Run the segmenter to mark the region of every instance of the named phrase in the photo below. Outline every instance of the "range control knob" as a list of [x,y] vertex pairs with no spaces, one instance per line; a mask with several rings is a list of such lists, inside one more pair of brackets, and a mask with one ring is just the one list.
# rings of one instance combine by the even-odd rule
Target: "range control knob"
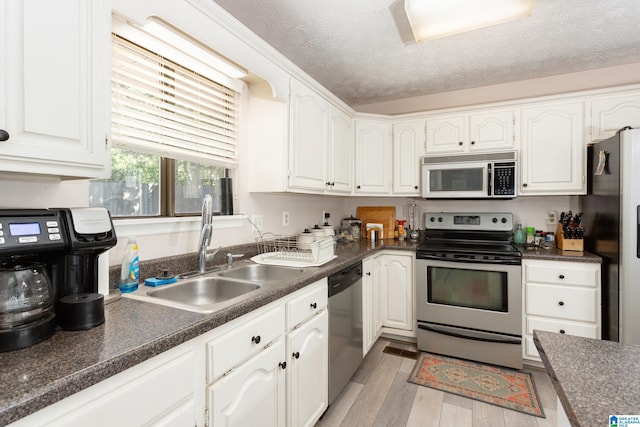
[[503,217],[501,220],[501,221],[503,224],[507,223],[507,218]]
[[442,217],[438,217],[438,222],[441,222],[439,223],[443,222],[443,218]]
[[430,217],[430,222],[435,222],[435,218],[434,217]]
[[498,219],[494,217],[492,220],[493,223],[497,223],[498,221]]

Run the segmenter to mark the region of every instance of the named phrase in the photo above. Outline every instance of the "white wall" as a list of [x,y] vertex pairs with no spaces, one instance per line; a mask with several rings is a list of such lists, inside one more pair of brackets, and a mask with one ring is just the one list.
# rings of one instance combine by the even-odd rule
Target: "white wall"
[[424,230],[424,212],[498,212],[513,213],[515,222],[521,222],[523,227],[533,226],[540,230],[549,231],[555,231],[555,226],[546,225],[545,220],[547,211],[554,210],[559,214],[563,211],[572,210],[575,214],[579,209],[579,198],[575,196],[543,196],[533,197],[529,196],[508,200],[432,200],[403,198],[369,198],[365,199],[351,198],[346,200],[345,213],[355,215],[358,206],[396,206],[396,219],[408,219],[408,203],[416,202],[420,215],[420,224],[415,225]]
[[[287,194],[261,194],[248,192],[247,160],[252,154],[245,133],[248,125],[246,120],[241,122],[239,155],[240,165],[234,178],[235,212],[263,216],[264,230],[283,235],[294,234],[321,221],[322,210],[331,212],[331,225],[339,225],[340,219],[354,213],[358,205],[397,205],[399,218],[405,217],[404,208],[410,199],[396,198],[351,198]],[[147,8],[153,8],[153,12],[177,24],[191,27],[193,31],[224,54],[258,73],[266,80],[279,83],[271,88],[282,99],[286,98],[287,75],[269,59],[275,54],[272,49],[255,50],[201,15],[193,20],[193,7],[177,7],[178,2],[167,0],[152,2],[132,2],[128,0],[113,0],[112,5],[129,17],[142,23],[149,14]],[[0,176],[0,208],[38,208],[76,206],[87,206],[88,184],[86,180],[66,181],[25,175],[21,176]],[[546,210],[552,209],[560,211],[570,209],[576,202],[570,197],[529,198],[522,197],[512,201],[487,201],[469,202],[453,201],[431,202],[417,200],[422,213],[428,210],[493,211],[502,210],[516,213],[517,218],[525,224],[543,228]],[[138,236],[141,260],[192,252],[197,249],[198,229],[183,232],[173,223],[164,233]],[[524,89],[530,85],[531,81],[476,89],[455,94],[455,102],[489,102],[482,97],[522,95]],[[247,222],[242,227],[215,229],[213,246],[227,246],[255,241],[257,235]],[[419,109],[441,108],[449,105],[435,105],[450,97],[452,93],[434,98],[413,98],[383,105],[378,112],[392,113],[394,109],[408,111]],[[593,87],[600,87],[603,80],[607,82],[634,79],[637,83],[638,64],[627,67],[615,67],[596,73],[587,73]],[[536,83],[536,90],[559,90],[560,86],[566,90],[576,76],[565,76],[564,78],[547,80],[543,79]],[[111,251],[110,265],[119,264],[127,236],[119,236],[119,244]],[[282,227],[282,210],[290,213],[290,226]],[[269,56],[263,56],[268,50]]]
[[364,113],[385,114],[391,115],[457,107],[513,100],[603,88],[628,85],[640,83],[640,63],[629,64],[526,80],[455,91],[413,97],[353,107],[356,111]]

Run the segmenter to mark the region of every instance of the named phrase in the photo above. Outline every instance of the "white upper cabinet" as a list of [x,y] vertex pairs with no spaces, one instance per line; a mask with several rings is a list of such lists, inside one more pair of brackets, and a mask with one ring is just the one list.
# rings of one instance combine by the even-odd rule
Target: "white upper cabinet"
[[327,169],[327,191],[333,193],[351,193],[353,189],[354,149],[354,133],[353,118],[349,115],[331,104],[330,108],[329,125],[328,160]]
[[512,110],[497,110],[493,111],[481,112],[469,115],[469,151],[482,151],[505,150],[517,148],[516,123],[515,112]]
[[491,110],[481,111],[468,114],[458,114],[428,118],[426,126],[426,154],[433,154],[441,153],[446,154],[487,151],[506,150],[516,148],[515,115],[514,110]]
[[591,141],[597,141],[603,140],[612,136],[620,129],[626,126],[630,126],[634,128],[640,128],[640,92],[626,92],[622,94],[602,96],[592,99],[590,103],[591,115]]
[[46,0],[5,0],[0,8],[0,47],[0,128],[8,133],[8,139],[0,142],[0,171],[53,175],[70,178],[101,177],[110,176],[110,150],[107,136],[109,119],[108,75],[109,65],[109,13],[103,1],[61,0],[53,2]]
[[425,119],[399,122],[393,124],[393,191],[394,195],[405,195],[420,196],[420,191],[419,187],[420,179],[420,156],[425,154]]
[[547,103],[529,107],[523,107],[521,111],[521,147],[520,164],[521,176],[520,195],[561,195],[584,194],[586,190],[585,168],[586,156],[586,147],[584,135],[584,104],[580,101],[564,102]]
[[290,172],[289,187],[324,191],[326,183],[328,144],[329,102],[314,91],[293,78],[291,84],[290,109],[290,160],[289,164]]
[[461,153],[468,150],[468,138],[467,133],[468,129],[466,125],[465,115],[456,115],[427,119],[426,126],[426,139],[427,143],[426,150],[427,154],[442,153]]
[[356,155],[355,166],[355,193],[371,195],[389,195],[391,191],[392,147],[391,125],[387,122],[367,119],[355,119],[355,151]]
[[297,80],[292,78],[290,104],[289,186],[294,192],[298,190],[334,194],[351,193],[353,185],[353,120],[350,116],[331,104],[323,97]]

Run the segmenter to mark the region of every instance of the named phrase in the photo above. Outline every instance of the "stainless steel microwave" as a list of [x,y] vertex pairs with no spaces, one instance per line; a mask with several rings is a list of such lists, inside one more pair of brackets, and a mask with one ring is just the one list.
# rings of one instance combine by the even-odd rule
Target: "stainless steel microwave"
[[421,156],[421,197],[430,199],[443,198],[475,199],[486,198],[515,198],[517,194],[517,178],[518,174],[517,161],[517,153],[513,151],[504,152],[437,156]]

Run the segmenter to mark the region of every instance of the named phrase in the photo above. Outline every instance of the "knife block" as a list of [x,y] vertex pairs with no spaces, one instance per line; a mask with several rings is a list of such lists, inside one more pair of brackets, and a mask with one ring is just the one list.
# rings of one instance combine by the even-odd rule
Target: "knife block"
[[564,238],[564,234],[562,224],[558,223],[556,229],[555,235],[556,243],[558,248],[564,251],[575,251],[584,252],[584,239],[568,239]]

